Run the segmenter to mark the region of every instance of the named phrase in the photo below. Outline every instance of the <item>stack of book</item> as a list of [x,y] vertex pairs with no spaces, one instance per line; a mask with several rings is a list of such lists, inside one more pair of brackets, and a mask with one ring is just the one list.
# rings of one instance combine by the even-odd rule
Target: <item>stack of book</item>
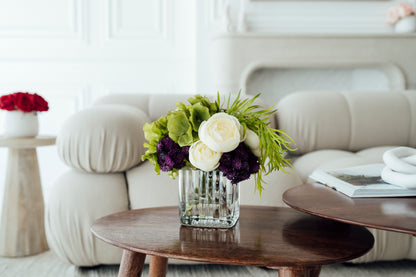
[[393,197],[416,196],[416,189],[409,189],[384,182],[381,177],[381,172],[385,165],[383,164],[371,164],[367,165],[346,168],[331,170],[316,170],[308,177],[330,187],[350,197]]

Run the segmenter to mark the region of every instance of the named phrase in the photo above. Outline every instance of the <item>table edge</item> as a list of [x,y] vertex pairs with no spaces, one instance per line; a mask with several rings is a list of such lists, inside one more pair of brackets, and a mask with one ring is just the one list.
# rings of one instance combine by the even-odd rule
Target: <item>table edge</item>
[[[414,231],[407,229],[400,229],[392,227],[386,226],[377,225],[370,223],[363,222],[346,218],[329,216],[325,214],[320,213],[316,211],[311,211],[300,207],[293,204],[289,202],[285,199],[285,196],[288,191],[296,188],[297,187],[286,190],[283,194],[282,197],[283,202],[291,208],[304,213],[320,217],[331,220],[363,227],[378,229],[379,230],[390,231],[411,235],[416,236],[416,231]],[[300,186],[307,186],[312,184],[306,183]],[[336,192],[339,193],[341,192]]]

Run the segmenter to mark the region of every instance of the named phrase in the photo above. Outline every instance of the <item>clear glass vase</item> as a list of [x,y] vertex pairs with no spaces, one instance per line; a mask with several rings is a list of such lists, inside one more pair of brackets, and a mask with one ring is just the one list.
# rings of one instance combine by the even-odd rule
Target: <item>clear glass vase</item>
[[239,184],[233,184],[218,170],[207,172],[199,170],[194,170],[190,168],[184,168],[179,171],[179,192],[180,216],[181,224],[186,226],[218,228],[230,228],[234,226],[239,217],[240,204],[239,191]]

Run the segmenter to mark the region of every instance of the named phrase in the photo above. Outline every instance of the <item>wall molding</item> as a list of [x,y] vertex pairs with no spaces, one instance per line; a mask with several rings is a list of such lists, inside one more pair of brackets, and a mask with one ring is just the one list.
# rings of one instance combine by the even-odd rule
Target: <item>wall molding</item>
[[[332,3],[331,1],[306,1],[301,3],[294,1],[254,1],[242,0],[238,2],[231,2],[234,13],[238,11],[240,7],[245,5],[245,21],[248,31],[255,32],[277,32],[318,33],[322,32],[339,33],[359,33],[372,32],[385,33],[392,32],[385,19],[389,7],[395,4],[391,1],[337,1]],[[240,24],[235,21],[235,25]]]
[[64,27],[58,29],[55,25],[34,27],[29,25],[25,26],[0,26],[0,39],[21,38],[29,39],[34,38],[59,39],[66,39],[87,40],[87,19],[86,21],[88,6],[88,1],[78,0],[66,0],[66,6],[69,13],[66,18],[69,19],[67,23]]
[[113,40],[127,39],[132,40],[151,40],[166,41],[170,39],[172,33],[170,26],[172,22],[172,9],[168,7],[168,0],[155,0],[150,2],[156,4],[155,11],[152,29],[146,28],[130,28],[123,26],[122,21],[123,14],[122,5],[122,0],[106,0],[106,40]]

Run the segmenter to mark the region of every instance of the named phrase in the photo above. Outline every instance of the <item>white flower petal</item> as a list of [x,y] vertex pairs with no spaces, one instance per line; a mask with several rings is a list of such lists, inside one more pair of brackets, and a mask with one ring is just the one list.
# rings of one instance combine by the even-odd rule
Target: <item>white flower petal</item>
[[217,152],[229,152],[235,149],[239,145],[241,136],[240,132],[242,128],[237,118],[222,112],[215,114],[206,121],[203,122],[200,126],[198,133],[199,139],[205,143],[209,148]]
[[216,169],[219,165],[219,161],[222,155],[222,153],[214,151],[205,144],[200,140],[191,145],[189,152],[189,160],[193,166],[201,170],[206,171],[211,171]]
[[253,131],[247,128],[246,133],[246,138],[244,142],[251,150],[259,148],[259,138],[257,134]]
[[252,148],[251,150],[256,157],[261,157],[261,153],[259,149],[260,148],[257,148],[253,150]]

